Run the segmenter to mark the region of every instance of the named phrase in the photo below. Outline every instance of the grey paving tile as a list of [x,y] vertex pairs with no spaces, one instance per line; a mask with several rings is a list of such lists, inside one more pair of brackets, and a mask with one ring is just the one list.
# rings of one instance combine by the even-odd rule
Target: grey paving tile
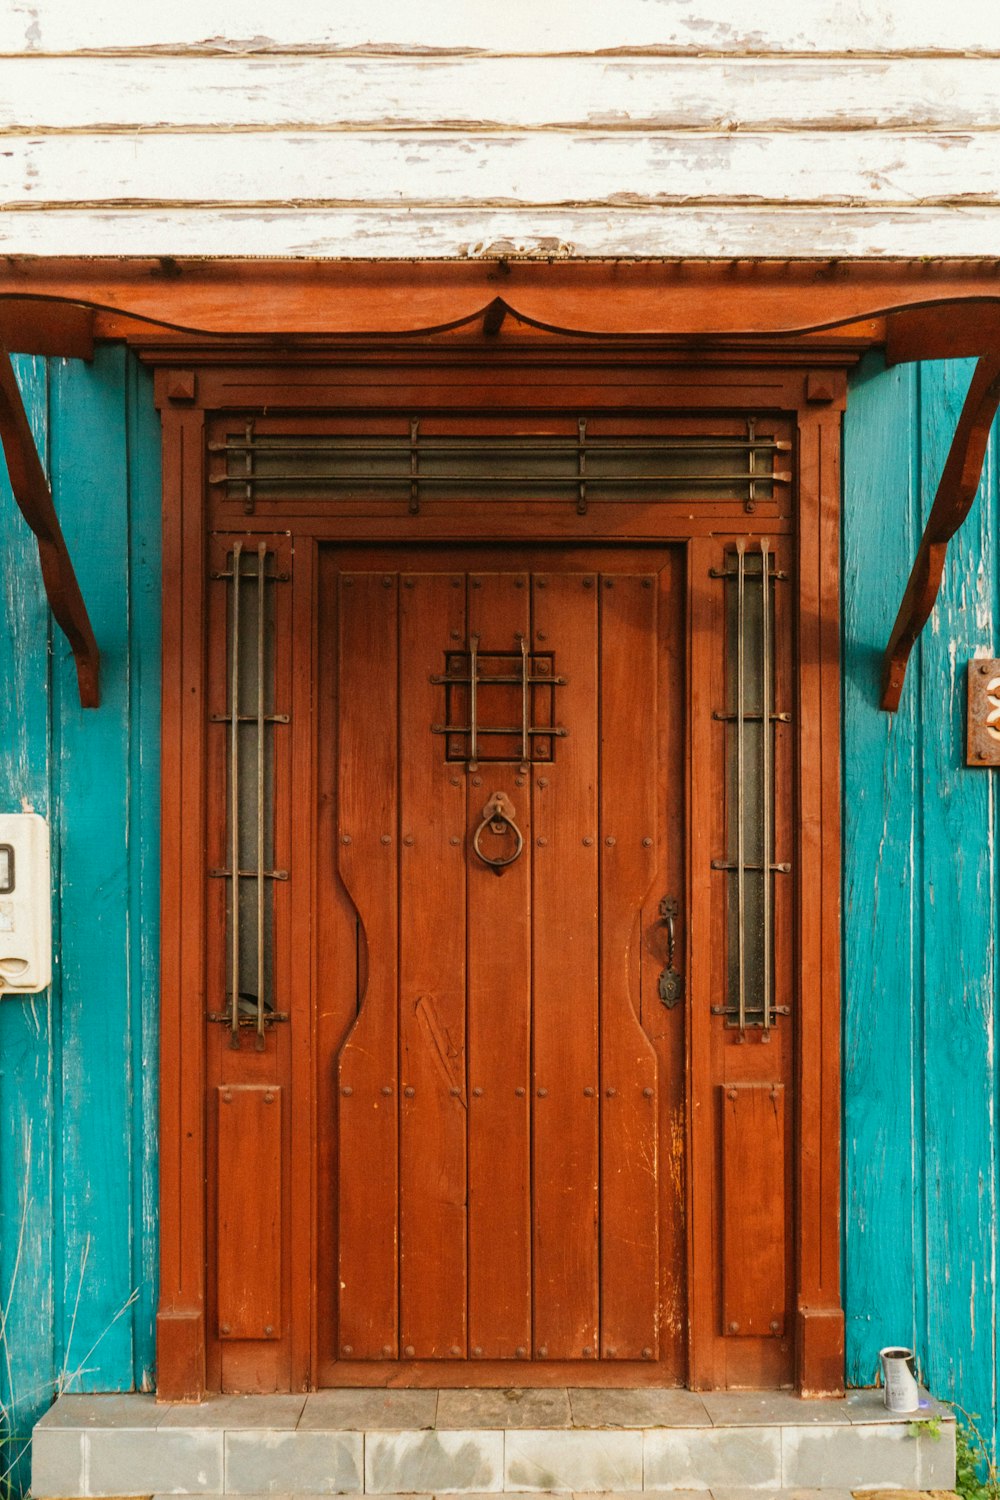
[[85,1492],[85,1470],[84,1435],[81,1431],[50,1428],[36,1428],[32,1446],[31,1475],[31,1492],[36,1497],[82,1496]]
[[539,1430],[508,1432],[505,1441],[505,1489],[512,1491],[629,1491],[641,1489],[643,1484],[642,1433],[625,1431]]
[[575,1388],[569,1391],[573,1425],[582,1428],[640,1428],[666,1426],[710,1426],[711,1422],[701,1395],[689,1391],[671,1388],[650,1388],[634,1390]]
[[[622,1491],[606,1491],[574,1492],[573,1500],[641,1500],[643,1491]],[[671,1500],[705,1500],[704,1492],[686,1492],[676,1491]]]
[[173,1430],[96,1429],[86,1432],[88,1495],[135,1496],[161,1492],[165,1494],[206,1494],[223,1491],[223,1435],[221,1431]]
[[881,1425],[838,1425],[786,1428],[783,1432],[783,1483],[790,1487],[823,1488],[836,1487],[849,1489],[880,1486],[913,1488],[918,1485],[920,1444],[906,1427]]
[[811,1489],[793,1489],[768,1486],[764,1488],[750,1489],[716,1487],[711,1490],[712,1500],[853,1500],[851,1490],[837,1488]]
[[68,1394],[60,1396],[37,1425],[43,1428],[155,1428],[160,1424],[165,1408],[157,1403],[154,1396],[140,1393],[120,1394]]
[[422,1492],[447,1493],[496,1492],[503,1488],[503,1433],[477,1430],[442,1432],[415,1431],[391,1432],[369,1432],[365,1444],[365,1490],[383,1494]]
[[307,1397],[297,1394],[273,1394],[269,1395],[233,1395],[212,1397],[198,1404],[171,1404],[160,1408],[162,1413],[161,1428],[216,1428],[227,1430],[244,1428],[263,1429],[293,1429],[297,1424]]
[[436,1425],[438,1429],[520,1429],[569,1428],[571,1424],[569,1397],[565,1388],[545,1389],[502,1389],[478,1390],[442,1389],[438,1399]]
[[921,1388],[919,1394],[920,1406],[914,1414],[904,1414],[891,1412],[885,1408],[883,1391],[880,1387],[849,1391],[845,1398],[845,1408],[851,1421],[865,1425],[875,1422],[901,1423],[905,1424],[915,1420],[935,1419],[947,1422],[954,1421],[954,1414],[951,1408],[931,1397],[925,1389]]
[[717,1486],[758,1489],[781,1484],[781,1428],[708,1428],[646,1430],[644,1434],[644,1489],[713,1489]]
[[323,1391],[307,1397],[299,1422],[300,1430],[415,1430],[434,1427],[438,1396],[437,1390],[363,1388],[345,1389]]
[[790,1391],[745,1392],[724,1391],[703,1393],[702,1399],[711,1420],[716,1426],[767,1426],[820,1424],[824,1425],[847,1424],[850,1420],[844,1400],[805,1400]]
[[364,1439],[361,1433],[273,1430],[226,1432],[225,1437],[225,1489],[227,1494],[281,1494],[326,1495],[362,1491]]

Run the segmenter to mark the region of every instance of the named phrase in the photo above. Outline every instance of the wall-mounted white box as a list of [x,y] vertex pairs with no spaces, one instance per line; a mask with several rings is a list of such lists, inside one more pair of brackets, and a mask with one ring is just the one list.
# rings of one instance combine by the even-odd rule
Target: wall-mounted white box
[[0,814],[0,995],[34,993],[44,989],[51,983],[52,957],[50,847],[48,823],[36,813]]

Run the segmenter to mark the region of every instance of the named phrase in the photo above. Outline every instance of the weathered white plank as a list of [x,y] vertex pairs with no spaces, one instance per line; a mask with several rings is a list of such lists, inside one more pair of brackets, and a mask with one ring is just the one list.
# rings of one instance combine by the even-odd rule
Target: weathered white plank
[[1000,127],[1000,63],[991,59],[913,58],[862,59],[529,57],[525,58],[274,57],[148,56],[137,57],[21,57],[0,62],[0,127],[25,129],[185,128],[190,129],[502,128],[699,129],[844,128],[979,129]]
[[0,16],[0,52],[21,52],[188,47],[240,51],[311,47],[334,50],[376,48],[398,51],[456,50],[513,53],[651,49],[697,52],[897,52],[901,51],[1000,52],[1000,9],[993,0],[966,0],[954,5],[931,4],[924,0],[700,0],[615,0],[611,2],[568,0],[427,0],[407,5],[394,0],[302,0],[281,6],[273,0],[173,0],[168,6],[124,0],[6,0]]
[[453,210],[404,208],[396,210],[283,210],[264,214],[251,210],[176,210],[26,211],[0,216],[0,251],[6,255],[183,256],[248,256],[356,258],[465,257],[525,254],[543,257],[642,257],[693,258],[1000,257],[1000,206],[973,206],[958,212],[947,209],[810,209],[672,208],[669,212],[623,208],[596,210],[546,209]]
[[0,154],[0,205],[135,203],[301,205],[368,204],[677,204],[701,201],[909,205],[923,202],[999,201],[1000,143],[992,134],[910,135],[890,132],[687,135],[590,134],[550,136],[540,133],[468,135],[412,132],[353,134],[280,133],[256,136],[251,149],[242,135],[80,134],[8,137]]

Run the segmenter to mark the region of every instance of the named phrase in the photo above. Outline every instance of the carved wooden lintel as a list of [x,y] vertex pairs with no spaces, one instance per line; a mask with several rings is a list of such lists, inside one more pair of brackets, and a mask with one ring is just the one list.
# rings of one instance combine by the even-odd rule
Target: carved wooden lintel
[[0,347],[0,436],[15,501],[36,538],[45,590],[54,616],[69,641],[77,670],[81,705],[86,708],[99,706],[99,651],[54,506],[51,492],[33,437],[7,349]]
[[991,424],[1000,404],[1000,352],[980,355],[971,383],[884,658],[880,706],[891,713],[898,708],[909,657],[918,635],[928,619],[940,588],[948,542],[967,516],[980,481]]

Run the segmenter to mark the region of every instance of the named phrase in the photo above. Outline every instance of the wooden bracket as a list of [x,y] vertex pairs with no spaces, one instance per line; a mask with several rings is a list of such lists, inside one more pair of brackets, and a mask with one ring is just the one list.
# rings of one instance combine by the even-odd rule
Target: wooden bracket
[[0,439],[7,464],[14,499],[37,540],[44,586],[53,615],[70,642],[77,671],[81,705],[87,709],[99,706],[99,652],[88,615],[56,513],[50,488],[35,444],[7,348],[0,346]]
[[933,609],[940,587],[949,542],[969,512],[979,484],[991,425],[1000,403],[1000,353],[982,354],[978,361],[884,658],[880,706],[891,713],[898,708],[908,662],[914,643]]

